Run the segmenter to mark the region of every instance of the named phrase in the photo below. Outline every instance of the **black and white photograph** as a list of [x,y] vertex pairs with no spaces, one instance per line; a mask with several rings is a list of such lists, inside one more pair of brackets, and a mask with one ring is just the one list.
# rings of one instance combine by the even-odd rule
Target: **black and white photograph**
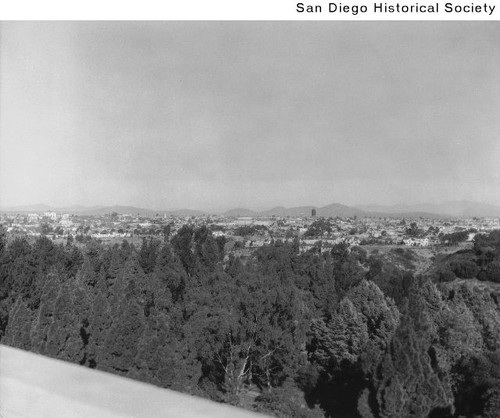
[[[4,20],[0,22],[0,417],[115,417],[444,418],[500,418],[500,21],[430,20],[420,20],[248,20]],[[496,13],[494,2],[483,9]]]

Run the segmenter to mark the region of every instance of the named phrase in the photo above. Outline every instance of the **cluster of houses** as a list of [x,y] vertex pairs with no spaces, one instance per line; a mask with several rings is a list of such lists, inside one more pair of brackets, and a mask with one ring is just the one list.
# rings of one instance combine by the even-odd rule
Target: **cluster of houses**
[[[227,240],[238,244],[237,247],[251,249],[268,244],[278,239],[283,240],[299,239],[301,251],[315,247],[325,249],[342,242],[352,245],[378,244],[383,245],[401,245],[415,247],[426,247],[440,244],[442,235],[460,231],[475,231],[468,234],[471,241],[475,232],[486,232],[500,228],[500,219],[441,219],[361,218],[330,218],[325,220],[329,228],[318,235],[311,235],[312,226],[318,219],[312,216],[255,218],[249,217],[200,216],[164,216],[146,217],[137,215],[116,213],[99,216],[82,216],[49,211],[42,213],[12,214],[0,214],[0,222],[10,233],[31,236],[45,235],[52,238],[69,238],[86,237],[104,240],[141,238],[147,236],[173,236],[178,229],[189,223],[196,227],[206,225],[216,237],[224,236]],[[410,233],[410,224],[418,233]]]

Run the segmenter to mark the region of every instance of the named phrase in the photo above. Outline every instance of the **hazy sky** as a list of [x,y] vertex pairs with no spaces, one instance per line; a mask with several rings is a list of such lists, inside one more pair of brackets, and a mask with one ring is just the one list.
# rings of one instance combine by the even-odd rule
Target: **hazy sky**
[[216,209],[243,207],[378,203],[382,204],[432,202],[467,199],[500,204],[500,22],[314,22],[5,22],[1,23],[0,71],[0,207],[42,202],[53,205],[128,204],[159,209],[176,208]]

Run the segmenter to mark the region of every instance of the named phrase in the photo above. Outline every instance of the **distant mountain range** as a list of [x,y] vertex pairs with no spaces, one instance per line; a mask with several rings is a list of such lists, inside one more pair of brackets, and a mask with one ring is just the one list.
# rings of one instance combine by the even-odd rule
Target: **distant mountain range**
[[[443,218],[455,217],[459,218],[480,217],[500,217],[500,206],[484,203],[465,201],[450,201],[436,204],[396,205],[388,206],[372,204],[372,205],[348,206],[336,203],[321,207],[311,206],[304,206],[288,208],[280,206],[268,210],[258,211],[242,208],[236,208],[218,214],[229,217],[264,217],[275,216],[286,217],[311,216],[312,210],[316,208],[316,215],[322,217],[410,217]],[[0,212],[9,213],[21,213],[54,211],[60,213],[70,213],[78,215],[91,215],[98,216],[115,212],[123,214],[130,214],[149,217],[157,215],[196,216],[216,213],[205,211],[187,209],[169,210],[156,210],[127,206],[94,206],[90,207],[82,206],[54,207],[42,204],[0,208]]]
[[449,201],[436,204],[396,205],[389,206],[375,205],[367,205],[359,206],[360,209],[371,212],[381,212],[393,214],[398,214],[412,212],[422,212],[440,214],[456,217],[468,218],[473,217],[500,217],[500,206],[484,203],[468,201],[463,200],[461,201]]
[[[245,216],[260,217],[277,216],[284,217],[289,216],[293,217],[302,216],[311,216],[313,209],[316,209],[316,216],[323,217],[388,217],[415,217],[438,218],[448,218],[453,216],[446,214],[434,213],[419,211],[412,211],[412,210],[397,212],[399,211],[368,210],[358,207],[348,206],[337,203],[334,203],[323,207],[305,206],[289,208],[281,207],[277,207],[267,210],[258,212],[245,209],[233,209],[222,214],[225,216]],[[500,207],[497,215],[500,216]]]
[[116,205],[112,206],[96,206],[88,207],[79,205],[63,207],[55,207],[42,204],[38,204],[34,205],[29,205],[12,207],[0,208],[0,212],[9,213],[20,213],[43,212],[51,211],[59,213],[67,213],[86,216],[100,216],[114,212],[122,214],[129,214],[150,217],[158,215],[194,216],[198,216],[208,213],[202,211],[186,209],[170,210],[156,210],[127,206]]

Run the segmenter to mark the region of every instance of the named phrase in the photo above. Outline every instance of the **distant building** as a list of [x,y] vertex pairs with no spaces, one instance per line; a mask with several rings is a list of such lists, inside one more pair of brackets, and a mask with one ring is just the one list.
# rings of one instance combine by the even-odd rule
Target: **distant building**
[[41,218],[41,216],[39,214],[35,213],[31,213],[27,215],[28,221],[28,222],[32,223],[34,222],[38,222]]
[[429,239],[427,238],[409,238],[407,239],[403,239],[403,244],[407,246],[412,246],[425,247],[429,246]]
[[73,226],[73,222],[69,219],[63,219],[58,223],[62,226],[67,228]]
[[311,213],[312,217],[315,217],[316,215],[316,209],[312,209]]
[[477,234],[478,233],[469,233],[468,235],[467,242],[472,242]]
[[44,216],[51,219],[51,220],[56,221],[57,219],[57,213],[52,211],[48,211],[44,213]]

